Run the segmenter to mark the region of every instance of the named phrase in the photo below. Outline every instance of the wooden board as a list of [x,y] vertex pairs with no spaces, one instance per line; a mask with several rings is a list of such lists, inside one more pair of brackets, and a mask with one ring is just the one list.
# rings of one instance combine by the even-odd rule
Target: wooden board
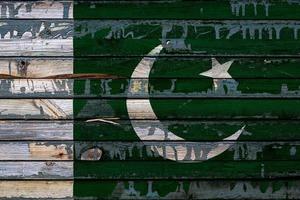
[[245,20],[243,21],[237,20],[137,20],[77,20],[74,25],[74,56],[136,56],[145,55],[157,46],[161,44],[164,48],[160,55],[215,55],[260,56],[265,55],[296,56],[300,53],[298,37],[300,33],[298,30],[300,27],[299,21],[287,20]]
[[63,161],[65,162],[43,161],[29,161],[31,162],[25,161],[3,161],[1,162],[0,163],[0,178],[1,180],[6,179],[16,180],[21,179],[29,179],[27,180],[36,179],[46,180],[51,179],[68,179],[72,180],[73,178],[73,163],[71,162]]
[[72,199],[73,195],[73,189],[72,191],[73,182],[71,181],[0,181],[0,188],[1,186],[0,197],[2,199],[14,199],[12,198],[24,199],[28,198],[33,199]]
[[[99,181],[77,181],[74,188],[75,196],[78,198],[82,197],[89,198],[94,198],[117,199],[129,197],[132,198],[152,198],[175,199],[245,199],[290,199],[297,198],[299,193],[299,181],[291,180],[279,180],[271,181],[267,180],[249,181],[242,180],[234,181],[226,180],[212,181],[214,180],[208,181],[163,180],[145,180],[126,181],[128,180],[120,181],[103,180]],[[98,188],[93,190],[93,187]]]
[[47,0],[45,1],[1,1],[0,6],[0,18],[3,19],[17,19],[15,18],[22,19],[34,19],[39,18],[64,19],[73,18],[73,2],[71,1],[55,1]]
[[241,1],[219,0],[212,0],[208,1],[204,0],[191,1],[171,0],[160,0],[152,1],[148,0],[138,1],[128,1],[83,1],[75,2],[75,8],[74,12],[75,18],[85,18],[89,19],[93,18],[98,19],[175,19],[254,19],[298,19],[300,18],[299,14],[300,8],[298,1],[281,0],[271,0],[265,1],[261,0],[255,1]]
[[23,21],[15,20],[0,20],[0,56],[67,56],[73,56],[73,22],[69,20],[27,20]]

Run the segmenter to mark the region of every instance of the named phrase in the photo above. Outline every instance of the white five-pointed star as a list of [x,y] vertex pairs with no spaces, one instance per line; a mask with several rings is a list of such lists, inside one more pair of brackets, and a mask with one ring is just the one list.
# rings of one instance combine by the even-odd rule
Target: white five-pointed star
[[212,68],[209,70],[201,73],[198,75],[202,75],[204,76],[213,78],[217,79],[221,79],[232,78],[228,71],[230,67],[234,61],[232,60],[227,62],[223,64],[221,64],[214,58],[212,58]]

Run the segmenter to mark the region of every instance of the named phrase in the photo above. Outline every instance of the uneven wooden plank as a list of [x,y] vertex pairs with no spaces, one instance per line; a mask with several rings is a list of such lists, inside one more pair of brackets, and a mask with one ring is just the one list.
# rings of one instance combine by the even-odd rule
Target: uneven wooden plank
[[74,176],[79,179],[106,179],[113,180],[128,179],[137,180],[144,179],[142,180],[153,179],[183,179],[187,180],[202,179],[241,179],[245,180],[247,179],[270,178],[268,179],[277,178],[294,178],[299,177],[300,169],[299,161],[260,161],[262,162],[254,161],[226,161],[228,162],[208,160],[210,161],[195,163],[183,163],[171,161],[147,161],[143,162],[137,161],[114,161],[100,162],[82,161],[74,162]]
[[[146,198],[161,199],[238,199],[290,199],[297,198],[299,194],[299,181],[295,180],[268,180],[246,181],[239,180],[239,181],[222,180],[200,181],[168,180],[151,180],[145,181],[141,180],[129,181],[111,181],[107,180],[89,181],[83,181],[77,180],[74,184],[74,196],[77,198],[91,198],[112,199],[133,198],[148,199]],[[96,190],[92,190],[89,188],[99,188]]]
[[73,181],[0,181],[0,187],[1,189],[0,194],[0,198],[3,199],[29,199],[27,198],[34,199],[65,199],[73,197]]
[[[190,120],[165,120],[160,122],[153,120],[132,120],[138,129],[148,131],[148,135],[154,135],[155,131],[161,130],[161,123],[165,129],[172,132],[188,141],[211,141],[222,140],[238,130],[245,125],[244,131],[241,134],[238,140],[241,141],[281,141],[288,140],[286,141],[300,140],[300,125],[299,121],[266,120],[250,121],[245,120],[241,121],[237,120],[218,121]],[[132,127],[130,120],[111,120],[111,122],[98,120],[92,121],[76,121],[74,123],[74,140],[85,141],[89,140],[96,141],[136,141],[140,140]],[[160,140],[157,138],[153,137],[152,140]],[[169,136],[169,132],[165,132],[166,136]]]
[[29,142],[0,142],[0,161],[11,160],[17,161],[18,160],[69,160],[73,160],[73,142],[69,142],[65,141],[62,142],[54,141],[37,142],[31,141]]
[[73,22],[66,20],[65,21],[61,20],[57,21],[53,20],[28,20],[24,21],[12,20],[0,20],[0,56],[73,56]]
[[74,25],[74,52],[76,56],[120,55],[144,55],[149,52],[157,46],[161,44],[164,48],[162,55],[175,55],[179,54],[184,55],[273,55],[291,55],[296,56],[300,53],[299,44],[299,31],[300,25],[299,21],[287,20],[262,20],[258,21],[252,20],[213,20],[209,21],[195,20],[77,20]]
[[159,1],[151,1],[83,1],[75,2],[75,7],[74,12],[75,18],[81,18],[126,19],[233,19],[298,19],[300,18],[299,14],[300,8],[298,1],[284,0],[270,0],[266,1],[262,0],[247,1],[239,0],[213,0],[207,1],[203,0],[193,1],[169,0]]
[[34,120],[29,121],[19,120],[13,121],[7,120],[3,120],[5,121],[0,121],[0,141],[11,140],[37,140],[41,141],[62,140],[73,140],[73,121],[50,121],[40,120],[42,121]]
[[[151,99],[150,101],[147,99],[130,99],[126,100],[122,99],[74,99],[74,117],[84,119],[105,119],[109,120],[120,119],[126,119],[137,120],[175,119],[299,119],[300,107],[300,100],[296,99],[171,99]],[[8,115],[10,109],[7,109],[0,117],[1,118],[7,118],[13,115]],[[3,100],[4,105],[3,106],[9,102],[17,102],[18,100],[11,101]]]
[[47,0],[45,1],[1,1],[0,4],[0,18],[4,18],[15,19],[17,18],[22,19],[31,19],[41,18],[64,19],[73,18],[73,2],[71,1],[55,1]]
[[300,143],[291,141],[292,142],[263,142],[259,141],[253,142],[247,141],[243,142],[237,141],[197,142],[175,141],[154,141],[132,142],[85,142],[75,142],[75,157],[77,160],[112,161],[147,161],[152,160],[154,161],[171,159],[177,161],[183,161],[187,162],[192,161],[206,161],[207,159],[211,159],[223,161],[233,161],[256,160],[271,161],[276,160],[280,161],[289,160],[299,160],[300,156],[296,153],[300,150]]
[[0,61],[0,77],[7,78],[39,78],[54,77],[60,75],[73,74],[73,59],[61,58],[52,58],[54,59],[46,58],[45,59],[39,58],[10,58],[12,59],[6,58],[2,58]]
[[[209,98],[213,97],[218,98],[300,98],[300,79],[255,79],[251,78],[235,79],[219,79],[206,78],[202,76],[198,78],[154,78],[150,79],[142,78],[124,79],[78,80],[74,80],[74,93],[75,97],[82,97],[86,98],[91,97],[122,98],[205,98]],[[0,97],[7,96],[20,96],[26,97],[32,94],[30,93],[19,95],[19,89],[14,93],[9,91],[0,94]],[[64,96],[59,94],[54,94],[54,96]],[[56,90],[54,85],[51,91]],[[33,95],[40,95],[34,93]]]
[[18,97],[23,98],[29,97],[40,98],[62,98],[73,97],[73,85],[74,81],[71,79],[0,79],[0,98],[14,98]]
[[[294,58],[281,58],[259,57],[244,58],[238,57],[217,57],[216,59],[222,64],[232,60],[233,62],[228,72],[234,79],[245,78],[280,78],[284,79],[293,78],[300,78],[300,59]],[[210,57],[193,57],[193,55],[186,55],[192,57],[157,57],[150,74],[150,78],[197,78],[201,77],[199,74],[209,70],[212,68],[212,62]],[[93,73],[97,73],[108,74],[127,78],[131,77],[132,73],[143,57],[139,56],[140,57],[112,57],[74,58],[74,73],[78,74]],[[135,78],[141,78],[140,76]]]
[[0,99],[0,118],[3,119],[68,119],[72,118],[73,114],[73,99]]
[[72,179],[73,177],[73,162],[57,162],[49,161],[43,162],[45,161],[33,162],[23,162],[19,161],[15,162],[8,162],[4,161],[6,162],[0,162],[0,179]]

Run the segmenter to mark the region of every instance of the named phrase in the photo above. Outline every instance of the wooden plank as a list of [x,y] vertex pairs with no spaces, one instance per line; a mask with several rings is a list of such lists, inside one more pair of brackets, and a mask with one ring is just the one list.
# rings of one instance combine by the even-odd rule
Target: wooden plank
[[2,58],[0,61],[0,77],[7,78],[40,78],[55,77],[59,75],[64,75],[73,74],[73,59],[61,58],[52,58],[54,59],[46,58],[45,59],[39,58],[10,58],[12,59],[6,58]]
[[10,19],[24,19],[47,18],[51,18],[64,19],[73,18],[73,2],[71,1],[53,1],[47,0],[45,1],[1,1],[0,6],[0,18],[5,19],[9,18]]
[[[300,101],[297,99],[171,99],[151,99],[151,102],[147,99],[130,99],[126,100],[122,99],[74,99],[74,117],[82,119],[105,119],[109,120],[120,119],[130,119],[132,120],[181,119],[246,119],[299,119],[300,107]],[[0,118],[7,118],[12,116],[8,114],[10,109],[5,108],[8,110],[3,113]],[[11,101],[3,100],[4,105],[9,103],[7,102],[17,102],[18,100]]]
[[11,140],[34,140],[45,141],[58,140],[56,141],[63,140],[61,141],[68,140],[73,140],[73,121],[47,121],[43,120],[39,121],[34,120],[30,121],[18,120],[15,121],[5,120],[0,122],[0,141]]
[[141,180],[154,179],[152,180],[163,179],[183,179],[187,180],[212,179],[256,179],[267,178],[271,179],[278,178],[293,178],[298,177],[300,172],[299,161],[247,161],[243,162],[239,161],[217,161],[209,160],[209,161],[194,163],[183,163],[171,161],[147,161],[143,162],[137,161],[114,161],[100,162],[82,161],[74,162],[74,166],[75,172],[74,177],[81,179],[101,179],[118,180],[122,179]]
[[[241,57],[217,57],[216,59],[222,64],[229,61],[233,61],[228,72],[234,79],[251,78],[280,78],[284,79],[295,78],[300,78],[300,60],[297,58],[282,58],[260,57],[243,58]],[[202,77],[199,74],[209,70],[212,68],[212,61],[210,57],[201,57],[188,54],[187,57],[175,57],[171,56],[165,57],[157,57],[155,62],[152,68],[150,77],[151,79],[156,78],[189,78],[193,79]],[[76,58],[74,60],[74,73],[79,74],[92,73],[90,74],[98,73],[107,74],[126,78],[130,78],[133,72],[143,57],[139,56],[140,57],[110,57]],[[140,76],[135,78],[141,78]]]
[[73,160],[73,142],[69,142],[63,141],[64,142],[53,141],[37,142],[32,141],[28,142],[0,142],[0,161],[11,160],[17,161],[18,160],[69,160]]
[[157,46],[161,44],[164,48],[163,52],[159,55],[244,55],[266,55],[270,56],[285,55],[291,55],[296,56],[300,53],[299,44],[299,31],[300,25],[299,21],[287,20],[241,20],[212,20],[208,21],[196,20],[77,20],[74,26],[74,47],[76,56],[94,56],[113,55],[117,56],[136,55],[145,55]]
[[193,1],[167,0],[161,1],[146,1],[84,1],[76,2],[74,10],[75,14],[75,18],[81,18],[126,19],[234,19],[300,19],[299,13],[300,9],[298,1],[280,0],[274,0],[262,1],[264,0],[248,1],[213,0],[207,1],[203,0]]
[[[216,79],[201,77],[197,78],[154,78],[150,79],[144,78],[120,79],[82,80],[74,80],[74,93],[75,97],[80,97],[87,98],[92,97],[115,98],[198,98],[300,98],[300,79],[256,79],[252,78],[234,79],[224,79],[220,78]],[[19,96],[23,97],[30,96],[31,93],[20,95],[18,89],[16,93],[8,92],[0,94],[0,97],[7,96]],[[63,96],[58,93],[53,96]],[[35,92],[34,95],[38,95],[40,94]]]
[[[296,198],[299,194],[299,181],[295,180],[268,180],[246,181],[240,180],[236,181],[224,180],[199,181],[169,180],[142,180],[128,181],[124,180],[114,181],[105,180],[95,181],[81,181],[77,180],[74,184],[74,195],[78,198],[90,198],[119,199],[128,197],[145,199],[149,198],[160,199],[291,199]],[[92,187],[99,188],[96,190],[91,190]]]
[[3,119],[71,119],[73,115],[73,100],[69,99],[0,99],[0,111],[1,113],[0,118]]
[[237,141],[226,141],[204,142],[176,141],[154,141],[132,142],[115,141],[113,142],[75,142],[75,158],[78,160],[111,161],[152,161],[172,159],[179,162],[183,161],[187,162],[192,161],[206,161],[207,159],[211,159],[223,161],[235,161],[256,160],[271,161],[276,160],[280,161],[289,160],[299,160],[300,156],[296,153],[300,150],[300,142],[263,142],[259,141],[253,142],[247,141],[243,142]]
[[72,196],[73,198],[73,181],[0,181],[0,188],[1,186],[0,197],[2,199],[12,199],[16,198],[21,199],[29,199],[27,198],[34,199],[71,199]]
[[65,21],[61,20],[57,21],[53,20],[28,20],[24,21],[12,20],[0,20],[0,56],[73,56],[73,23],[67,20]]
[[51,161],[41,162],[43,161],[35,162],[23,162],[19,161],[15,162],[8,162],[4,161],[6,162],[0,162],[0,178],[3,179],[72,179],[73,177],[73,163],[71,162],[55,162]]
[[0,98],[25,98],[29,97],[34,98],[68,98],[73,97],[73,85],[74,81],[71,79],[0,79]]
[[[162,123],[165,129],[172,132],[188,141],[213,141],[222,140],[234,133],[242,127],[245,126],[244,130],[241,134],[238,140],[243,141],[296,141],[300,140],[300,125],[299,121],[267,120],[248,121],[246,120],[237,120],[217,121],[213,120],[209,121],[205,120],[165,120],[161,122],[153,120],[133,120],[133,122],[138,129],[148,131],[148,135],[154,135],[155,131],[159,131]],[[132,127],[130,120],[111,120],[111,122],[98,120],[92,121],[76,121],[74,123],[74,140],[85,141],[89,140],[96,141],[136,141],[140,140]],[[152,137],[152,140],[161,140],[158,138]],[[169,135],[167,131],[166,135]]]

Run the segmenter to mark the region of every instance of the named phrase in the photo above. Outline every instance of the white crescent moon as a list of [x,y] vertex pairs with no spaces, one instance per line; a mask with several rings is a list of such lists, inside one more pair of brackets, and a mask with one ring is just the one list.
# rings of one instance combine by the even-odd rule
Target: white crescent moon
[[[127,99],[126,101],[128,114],[133,128],[139,138],[146,146],[150,146],[151,150],[166,159],[183,162],[200,161],[207,160],[219,155],[228,149],[235,141],[231,140],[237,140],[245,128],[243,127],[239,130],[230,136],[223,139],[224,142],[181,142],[179,141],[184,141],[184,139],[167,130],[164,126],[158,119],[153,110],[149,99]],[[147,56],[142,59],[135,69],[131,76],[129,87],[128,96],[138,95],[149,96],[148,88],[150,71],[155,61],[156,61],[156,57],[164,47],[160,45],[152,50]],[[147,125],[144,119],[152,119],[151,124]],[[157,140],[157,142],[147,142],[147,140]],[[137,79],[143,79],[143,81],[139,80]],[[165,141],[169,141],[166,144]]]

